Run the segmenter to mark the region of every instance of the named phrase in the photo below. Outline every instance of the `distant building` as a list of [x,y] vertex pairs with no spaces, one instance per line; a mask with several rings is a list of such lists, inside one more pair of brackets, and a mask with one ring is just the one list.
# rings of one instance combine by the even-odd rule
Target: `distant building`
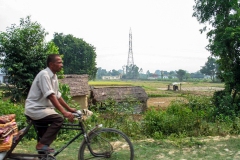
[[154,79],[158,79],[158,77],[148,77],[147,79],[153,80]]
[[2,69],[0,67],[0,83],[6,83],[7,77],[6,79],[6,74],[2,72]]
[[102,76],[102,79],[105,80],[120,80],[121,78],[121,76],[119,75],[117,76]]

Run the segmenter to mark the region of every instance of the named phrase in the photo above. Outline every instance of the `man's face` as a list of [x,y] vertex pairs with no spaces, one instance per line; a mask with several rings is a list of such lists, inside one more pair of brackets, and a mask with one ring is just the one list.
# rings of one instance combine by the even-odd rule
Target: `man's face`
[[63,63],[61,57],[56,57],[55,62],[52,62],[52,70],[54,73],[58,72],[62,69],[63,65]]

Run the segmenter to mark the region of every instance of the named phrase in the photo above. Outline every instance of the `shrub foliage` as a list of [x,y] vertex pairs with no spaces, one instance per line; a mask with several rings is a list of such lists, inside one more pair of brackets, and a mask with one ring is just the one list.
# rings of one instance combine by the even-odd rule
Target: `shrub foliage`
[[171,103],[167,110],[163,111],[158,111],[154,109],[151,109],[144,114],[144,120],[142,124],[145,128],[144,132],[146,136],[151,137],[158,138],[162,138],[174,135],[175,136],[199,136],[208,135],[206,136],[215,135],[223,135],[235,133],[239,133],[239,124],[238,126],[239,118],[234,117],[236,119],[227,118],[223,114],[222,116],[216,115],[216,110],[218,110],[212,102],[212,97],[194,96],[189,96],[186,101],[181,101],[177,100]]
[[[215,106],[217,102],[212,97],[200,96],[189,96],[184,100],[176,100],[171,103],[169,107],[165,110],[148,109],[146,112],[139,114],[135,113],[135,108],[139,106],[139,102],[130,97],[126,98],[125,102],[117,102],[110,98],[103,102],[90,106],[90,110],[94,112],[93,116],[86,121],[86,124],[89,129],[93,128],[97,124],[103,124],[103,127],[116,128],[122,131],[133,139],[141,139],[145,137],[157,138],[157,139],[178,137],[207,136],[235,134],[240,134],[240,119],[234,114],[224,114],[225,112],[220,108]],[[5,101],[0,98],[0,104],[1,110],[0,115],[16,113],[16,120],[20,129],[26,126],[26,119],[24,115],[24,106],[21,104],[15,104],[10,101]],[[57,140],[66,140],[74,136],[76,131],[68,130],[61,130]],[[69,86],[61,85],[61,89],[64,96],[71,105],[76,105],[71,99],[71,97],[67,96],[69,93]],[[27,137],[27,138],[31,139],[36,137],[34,129],[31,129]],[[142,117],[136,119],[137,116]]]

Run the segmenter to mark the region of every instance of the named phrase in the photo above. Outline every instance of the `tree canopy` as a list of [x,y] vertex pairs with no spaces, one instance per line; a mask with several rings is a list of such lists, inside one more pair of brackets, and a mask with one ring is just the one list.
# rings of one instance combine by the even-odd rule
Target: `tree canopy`
[[235,115],[239,114],[240,108],[239,102],[240,98],[236,96],[240,90],[240,4],[239,0],[195,0],[195,3],[193,16],[196,17],[199,22],[204,24],[208,24],[209,26],[206,25],[201,31],[206,31],[209,42],[208,46],[206,48],[211,52],[212,56],[217,57],[217,63],[219,66],[219,72],[218,77],[221,81],[225,83],[225,90],[221,93],[215,92],[214,96],[217,108],[216,113],[234,117]]
[[48,44],[44,42],[45,37],[48,33],[45,30],[40,24],[36,22],[32,22],[30,16],[25,17],[20,19],[20,24],[18,25],[14,24],[6,29],[6,32],[0,32],[0,40],[1,48],[0,46],[1,63],[1,67],[4,68],[3,72],[5,72],[8,78],[8,82],[14,86],[14,88],[11,88],[13,93],[13,100],[18,101],[22,96],[26,96],[31,86],[32,81],[39,71],[46,67],[46,61],[47,53],[50,53],[52,51],[57,51],[53,44]]
[[185,78],[186,72],[187,71],[180,69],[177,71],[176,70],[176,74],[180,82],[183,81],[184,76]]
[[208,60],[202,68],[201,70],[200,68],[200,72],[203,74],[210,76],[212,81],[216,80],[215,79],[215,77],[217,73],[218,65],[216,63],[216,59],[214,59],[214,58],[210,56],[209,58],[208,56]]
[[229,93],[234,90],[238,92],[240,89],[240,38],[240,5],[239,0],[231,0],[227,1],[223,0],[195,0],[195,3],[193,16],[196,17],[199,22],[205,24],[209,24],[204,27],[201,31],[207,31],[207,36],[209,40],[209,44],[206,48],[210,51],[212,55],[218,59],[217,62],[219,65],[220,74],[219,77],[225,84],[225,88]]
[[88,74],[90,79],[94,79],[96,76],[97,71],[96,64],[96,54],[94,46],[85,42],[83,39],[77,38],[72,35],[65,35],[62,33],[55,33],[54,36],[53,42],[57,45],[59,49],[59,53],[63,55],[64,73],[67,74]]
[[98,79],[102,79],[103,76],[117,76],[121,75],[122,71],[118,70],[120,71],[115,70],[115,69],[108,71],[105,69],[101,69],[103,68],[99,67],[96,74],[96,78]]
[[139,67],[135,65],[131,64],[130,66],[126,66],[126,74],[122,77],[125,79],[138,79],[139,77],[139,73],[142,72],[142,69],[139,69]]

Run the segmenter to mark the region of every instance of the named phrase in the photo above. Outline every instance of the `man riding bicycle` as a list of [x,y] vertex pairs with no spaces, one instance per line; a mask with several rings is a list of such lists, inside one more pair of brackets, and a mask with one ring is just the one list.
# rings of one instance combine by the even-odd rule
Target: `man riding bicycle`
[[[59,92],[58,79],[56,73],[60,71],[63,67],[63,63],[61,58],[59,54],[50,54],[47,59],[47,68],[39,72],[35,78],[33,82],[25,103],[25,114],[37,124],[45,125],[45,127],[37,127],[38,136],[41,138],[38,138],[38,142],[36,146],[36,151],[46,151],[50,153],[54,152],[54,149],[49,147],[56,137],[64,121],[63,117],[68,118],[69,121],[73,121],[74,115],[71,113],[76,112],[76,108],[71,108],[64,100],[61,96],[61,93]],[[55,111],[55,109],[61,112],[62,116]]]

